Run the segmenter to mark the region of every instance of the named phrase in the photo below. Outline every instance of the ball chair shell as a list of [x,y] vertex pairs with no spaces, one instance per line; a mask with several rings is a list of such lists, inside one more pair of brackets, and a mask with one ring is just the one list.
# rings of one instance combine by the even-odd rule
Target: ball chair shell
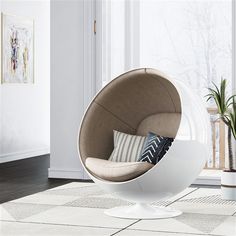
[[[84,116],[81,126],[79,136],[79,151],[82,164],[92,180],[103,189],[108,192],[113,193],[122,199],[138,203],[149,203],[157,200],[170,198],[182,191],[192,183],[200,173],[206,162],[209,156],[209,143],[210,137],[209,132],[210,128],[209,117],[204,106],[198,97],[194,95],[193,91],[183,83],[179,81],[171,79],[157,70],[144,68],[127,72],[109,83],[106,87],[101,90],[91,103]],[[133,134],[138,133],[138,127],[141,122],[151,116],[160,113],[180,113],[179,125],[176,129],[175,139],[169,150],[158,164],[142,175],[134,179],[123,182],[114,182],[103,180],[98,178],[86,168],[85,163],[86,157],[95,157],[107,160],[112,150],[113,143],[112,130],[108,129],[114,125],[117,130]],[[92,137],[92,130],[99,129],[99,126],[107,137],[103,143],[102,141],[103,137],[97,137],[100,145],[96,145],[96,139],[88,144],[86,136]],[[96,122],[88,123],[87,121],[89,117],[95,116],[99,117],[101,115],[104,120],[101,127]],[[147,97],[138,91],[140,88],[138,83],[142,84],[141,88],[145,91],[151,91]],[[132,86],[128,84],[134,84],[134,88],[138,92],[132,91],[129,98],[129,90]],[[138,103],[140,95],[144,100],[145,107]],[[112,99],[105,99],[116,95],[118,98],[114,104]],[[159,96],[154,94],[161,94],[159,99],[154,96]],[[116,113],[117,106],[120,113]],[[122,82],[127,86],[122,87]],[[133,104],[128,104],[126,100]],[[115,116],[111,119],[107,117]],[[93,148],[93,153],[89,151]],[[99,150],[102,145],[102,151]],[[112,124],[106,125],[110,122]]]

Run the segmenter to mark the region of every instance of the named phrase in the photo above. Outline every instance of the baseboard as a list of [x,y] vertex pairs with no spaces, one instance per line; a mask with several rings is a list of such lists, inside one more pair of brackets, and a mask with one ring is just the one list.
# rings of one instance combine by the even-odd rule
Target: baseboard
[[220,186],[221,184],[221,178],[219,177],[214,177],[210,176],[212,177],[206,176],[198,176],[194,182],[193,184],[200,185],[207,185]]
[[50,153],[50,148],[48,147],[44,147],[46,148],[42,148],[27,150],[16,152],[8,153],[0,155],[0,163],[3,163],[17,160],[29,158],[36,156],[38,156],[48,154]]
[[48,176],[49,178],[53,178],[70,179],[84,179],[84,174],[83,170],[75,169],[61,169],[49,168],[48,171]]

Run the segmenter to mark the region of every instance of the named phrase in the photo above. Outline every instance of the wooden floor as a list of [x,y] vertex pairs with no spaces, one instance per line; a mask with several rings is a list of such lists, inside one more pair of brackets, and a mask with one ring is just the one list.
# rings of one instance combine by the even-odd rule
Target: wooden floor
[[75,180],[52,179],[48,179],[48,171],[50,159],[50,155],[43,155],[45,156],[40,156],[11,162],[0,164],[0,203],[12,200],[38,192],[74,181]]

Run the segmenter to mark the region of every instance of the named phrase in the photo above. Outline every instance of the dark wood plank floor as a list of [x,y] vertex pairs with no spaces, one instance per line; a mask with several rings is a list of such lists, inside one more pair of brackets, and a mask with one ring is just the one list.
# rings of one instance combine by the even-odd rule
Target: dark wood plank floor
[[2,203],[22,197],[48,189],[75,181],[76,180],[52,179],[48,179],[48,171],[50,159],[49,155],[40,156],[16,161],[14,161],[0,164],[0,203]]

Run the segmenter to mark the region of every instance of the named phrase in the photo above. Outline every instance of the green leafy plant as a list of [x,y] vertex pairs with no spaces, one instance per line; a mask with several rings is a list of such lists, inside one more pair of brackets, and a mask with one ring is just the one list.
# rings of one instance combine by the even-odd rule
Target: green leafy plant
[[228,145],[229,171],[235,171],[233,168],[233,162],[234,156],[232,150],[232,134],[234,139],[236,139],[236,103],[235,98],[236,94],[229,97],[227,97],[226,92],[226,87],[227,83],[226,79],[221,79],[220,87],[218,89],[217,84],[213,83],[213,88],[208,88],[209,94],[206,95],[208,101],[211,99],[213,99],[217,107],[219,118],[227,125],[228,129]]

